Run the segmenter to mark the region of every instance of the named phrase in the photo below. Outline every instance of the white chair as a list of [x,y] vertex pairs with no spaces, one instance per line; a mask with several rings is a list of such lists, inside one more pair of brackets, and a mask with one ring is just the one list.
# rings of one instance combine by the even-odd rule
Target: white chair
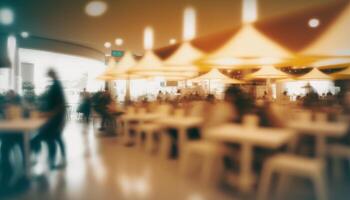
[[290,120],[308,121],[311,121],[312,119],[312,112],[309,110],[295,110],[292,116],[293,119]]
[[196,142],[191,142],[191,144],[186,146],[183,157],[180,161],[180,172],[184,175],[188,175],[191,169],[194,165],[194,157],[201,158],[200,167],[200,172],[201,180],[205,183],[218,183],[222,177],[224,168],[223,161],[224,157],[230,155],[230,150],[226,146],[207,141],[200,141]]
[[161,131],[162,127],[160,124],[152,123],[148,123],[140,125],[138,127],[137,133],[138,132],[137,144],[140,148],[142,145],[142,135],[144,132],[145,136],[145,147],[147,152],[151,153],[155,151],[157,146],[156,142],[155,144],[156,137],[160,131]]
[[[230,151],[225,145],[221,144],[214,143],[205,139],[201,139],[203,140],[187,142],[184,151],[182,159],[180,161],[180,169],[182,174],[186,175],[188,171],[192,164],[191,162],[193,157],[199,157],[202,159],[201,176],[202,181],[209,183],[214,183],[219,181],[220,176],[218,175],[222,172],[222,168],[220,160],[223,160],[224,156],[229,155]],[[205,138],[205,132],[207,128],[219,125],[228,122],[232,119],[233,115],[232,107],[226,103],[219,103],[208,109],[208,120],[204,123],[208,126],[203,128],[201,131],[202,136]],[[212,179],[216,176],[216,180]]]
[[273,173],[278,173],[281,175],[277,191],[278,195],[277,199],[284,199],[280,198],[284,191],[288,182],[288,175],[299,176],[309,178],[311,179],[315,187],[316,191],[316,195],[319,200],[327,200],[327,189],[325,177],[325,169],[324,162],[319,159],[310,159],[303,157],[293,155],[289,154],[279,154],[269,159],[264,166],[259,185],[258,194],[258,200],[265,200],[269,199],[268,195],[272,180]]
[[[140,125],[137,129],[137,142],[140,147],[142,144],[142,135],[145,134],[145,137],[146,149],[149,153],[154,151],[156,147],[155,138],[157,134],[161,132],[162,126],[154,122],[150,122]],[[160,117],[164,117],[169,116],[172,110],[172,106],[168,104],[162,104],[158,106],[154,113],[159,115]]]
[[204,110],[205,110],[206,102],[202,101],[196,101],[192,103],[191,102],[191,107],[188,114],[189,116],[198,117],[203,116]]

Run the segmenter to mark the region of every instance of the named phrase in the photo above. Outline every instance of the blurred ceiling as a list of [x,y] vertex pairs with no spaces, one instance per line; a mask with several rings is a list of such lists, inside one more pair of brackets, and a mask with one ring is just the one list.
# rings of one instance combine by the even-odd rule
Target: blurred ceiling
[[[22,31],[27,31],[32,35],[44,37],[71,42],[87,46],[103,51],[105,51],[103,44],[107,41],[113,42],[115,38],[120,37],[124,39],[124,48],[132,50],[142,54],[142,36],[143,30],[146,25],[150,25],[154,27],[155,31],[155,46],[156,48],[168,45],[169,38],[175,38],[181,41],[182,19],[182,14],[183,10],[186,6],[191,5],[197,9],[198,21],[197,35],[202,36],[239,26],[241,18],[241,0],[104,0],[108,5],[108,9],[102,16],[96,17],[92,17],[87,15],[84,10],[86,5],[90,0],[0,0],[0,8],[5,7],[11,8],[15,14],[15,20],[13,24],[9,26],[0,26],[0,32],[19,33]],[[331,0],[259,0],[259,19],[265,19],[319,5],[332,1]]]

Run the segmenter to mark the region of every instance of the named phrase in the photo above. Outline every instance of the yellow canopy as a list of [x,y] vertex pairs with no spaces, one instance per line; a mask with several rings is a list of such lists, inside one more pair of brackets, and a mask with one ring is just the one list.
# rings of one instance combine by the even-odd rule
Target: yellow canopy
[[313,68],[311,71],[306,74],[296,78],[298,79],[296,80],[331,80],[334,79],[330,76],[326,74],[325,74],[318,69],[317,68]]
[[190,80],[191,81],[195,82],[199,82],[205,80],[209,80],[220,81],[224,83],[237,84],[241,84],[245,82],[235,79],[231,78],[223,74],[217,69],[213,69],[207,73],[195,78]]
[[283,47],[266,37],[250,24],[247,24],[225,44],[220,48],[205,58],[203,59],[205,63],[213,65],[226,66],[235,66],[268,65],[274,65],[278,64],[285,63],[287,59],[293,58],[293,54]]
[[116,74],[115,70],[116,64],[116,62],[114,58],[112,57],[110,57],[107,64],[107,67],[104,73],[103,74],[110,76],[112,76]]
[[184,79],[195,76],[199,72],[195,71],[183,71],[185,72],[177,71],[171,71],[170,68],[168,69],[164,66],[161,60],[155,55],[153,51],[147,51],[143,58],[133,67],[128,70],[133,74],[144,76],[153,77],[168,77],[169,79],[173,77],[177,77],[175,78],[182,77]]
[[189,42],[184,42],[169,58],[164,61],[164,65],[163,68],[165,71],[184,72],[190,72],[188,71],[194,72],[198,72],[198,69],[193,63],[200,58],[203,57],[204,53],[191,45]]
[[350,79],[350,67],[349,67],[344,70],[337,72],[333,74],[332,73],[332,77],[334,77],[336,79]]
[[158,71],[161,66],[162,68],[162,62],[158,56],[153,52],[153,51],[150,50],[146,51],[144,56],[141,59],[135,66],[130,69],[131,72],[141,72],[154,71]]
[[103,74],[101,76],[100,74],[97,78],[96,76],[96,79],[104,81],[109,81],[116,80],[116,76],[113,75]]
[[339,67],[343,67],[350,66],[350,58],[327,58],[329,59],[325,59],[319,60],[311,64],[310,65],[310,66],[315,67],[317,67],[321,69],[330,69]]
[[248,80],[259,79],[285,79],[291,77],[288,74],[277,69],[273,66],[267,65],[269,66],[264,66],[262,67],[257,71],[253,73],[246,76],[247,81]]
[[127,51],[120,60],[117,64],[115,68],[115,70],[118,74],[127,72],[130,69],[134,66],[136,65],[136,61],[133,55],[130,51]]

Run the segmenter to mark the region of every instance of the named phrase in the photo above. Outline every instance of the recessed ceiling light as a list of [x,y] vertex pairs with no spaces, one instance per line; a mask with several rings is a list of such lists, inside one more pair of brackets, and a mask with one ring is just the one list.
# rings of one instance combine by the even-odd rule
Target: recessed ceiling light
[[13,23],[14,19],[14,14],[12,10],[8,8],[1,8],[0,11],[0,24],[7,25],[9,25]]
[[86,5],[85,10],[86,14],[90,16],[97,17],[102,15],[106,12],[107,8],[108,7],[106,2],[98,0],[93,0],[95,1],[91,1]]
[[309,20],[308,23],[309,27],[313,28],[317,28],[320,24],[320,20],[316,18],[313,18]]
[[29,33],[25,31],[22,31],[24,32],[20,32],[22,33],[20,34],[22,38],[28,38],[29,37]]
[[109,42],[105,42],[104,45],[105,48],[110,48],[111,47],[111,43]]
[[121,38],[116,38],[115,43],[117,46],[122,46],[123,44],[123,39]]

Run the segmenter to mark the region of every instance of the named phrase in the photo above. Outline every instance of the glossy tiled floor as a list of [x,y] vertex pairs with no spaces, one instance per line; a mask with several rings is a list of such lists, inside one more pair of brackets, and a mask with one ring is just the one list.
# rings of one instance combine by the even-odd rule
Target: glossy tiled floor
[[163,160],[154,155],[149,155],[142,150],[135,147],[125,147],[117,137],[97,137],[94,133],[92,126],[88,128],[77,122],[69,122],[64,132],[68,157],[68,164],[65,170],[57,170],[51,171],[46,169],[45,154],[34,169],[35,177],[32,181],[30,188],[14,196],[9,199],[33,199],[37,200],[58,199],[101,199],[105,200],[114,199],[128,199],[132,200],[143,199],[161,200],[182,199],[187,200],[234,199],[230,192],[210,186],[205,186],[196,181],[179,175],[178,170],[178,164],[176,160]]
[[[66,143],[68,158],[68,166],[64,169],[51,171],[47,168],[45,150],[34,169],[34,176],[29,187],[22,187],[14,188],[12,195],[8,196],[4,199],[14,200],[52,200],[50,199],[59,200],[86,200],[93,199],[110,200],[114,199],[123,200],[197,200],[254,199],[254,195],[242,196],[227,187],[210,186],[204,185],[194,178],[187,178],[180,175],[178,168],[178,161],[174,160],[164,160],[155,155],[148,154],[142,149],[122,145],[118,137],[102,137],[95,133],[91,125],[87,127],[73,120],[67,124],[64,135]],[[300,199],[298,200],[314,199],[312,185],[306,181],[295,180],[290,188],[289,194],[283,199]],[[349,183],[342,183],[332,187],[331,199],[346,200],[350,196],[348,191]],[[0,195],[0,200],[5,198]]]

